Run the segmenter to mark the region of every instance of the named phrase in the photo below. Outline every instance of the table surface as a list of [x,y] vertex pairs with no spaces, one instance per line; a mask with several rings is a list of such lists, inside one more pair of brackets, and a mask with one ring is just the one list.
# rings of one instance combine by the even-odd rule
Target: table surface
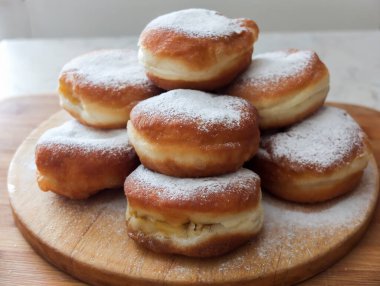
[[[327,100],[348,103],[360,104],[380,110],[380,31],[371,31],[320,32],[304,33],[261,33],[255,48],[255,54],[274,50],[290,48],[311,49],[316,51],[329,68],[331,77],[330,93]],[[52,39],[16,40],[2,41],[0,45],[0,97],[35,94],[52,93],[56,91],[58,74],[63,65],[72,58],[88,51],[103,48],[130,48],[137,49],[137,36],[113,38]]]

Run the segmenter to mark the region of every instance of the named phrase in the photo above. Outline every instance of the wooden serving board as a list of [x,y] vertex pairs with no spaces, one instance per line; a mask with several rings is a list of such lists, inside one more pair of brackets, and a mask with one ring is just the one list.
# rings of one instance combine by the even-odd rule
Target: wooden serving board
[[[127,237],[124,218],[126,202],[122,191],[105,191],[85,201],[71,201],[51,193],[43,193],[38,189],[35,179],[34,150],[36,141],[45,130],[60,124],[69,118],[64,112],[59,112],[37,128],[22,144],[15,155],[9,168],[8,187],[9,196],[16,224],[26,239],[40,255],[61,269],[84,281],[98,285],[154,285],[158,284],[179,285],[191,284],[226,285],[285,285],[303,280],[323,270],[347,253],[360,238],[368,225],[376,205],[379,190],[377,166],[373,157],[365,172],[362,182],[354,192],[328,203],[311,206],[302,206],[283,202],[268,195],[264,195],[265,222],[263,230],[258,237],[230,254],[211,259],[194,259],[171,255],[158,255],[139,247]],[[376,159],[380,159],[380,139],[376,128],[380,125],[380,114],[365,108],[344,106],[361,124],[370,137]]]

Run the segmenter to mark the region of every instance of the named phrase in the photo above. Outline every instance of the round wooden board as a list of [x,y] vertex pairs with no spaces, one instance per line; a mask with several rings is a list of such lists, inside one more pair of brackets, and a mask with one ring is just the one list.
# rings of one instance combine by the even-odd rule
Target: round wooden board
[[[8,178],[8,188],[10,200],[17,226],[28,241],[40,255],[61,269],[84,281],[97,285],[155,285],[159,284],[176,285],[288,285],[305,279],[325,269],[348,252],[363,234],[369,222],[376,205],[379,188],[378,172],[375,160],[373,156],[357,189],[345,196],[324,204],[302,206],[281,201],[265,194],[263,198],[263,204],[265,211],[265,221],[263,229],[259,236],[240,248],[222,257],[209,259],[195,259],[171,255],[159,255],[139,247],[126,235],[125,214],[126,201],[122,191],[104,191],[88,200],[80,201],[72,201],[51,193],[43,193],[38,189],[35,176],[34,150],[37,139],[44,131],[69,119],[65,112],[59,112],[46,121],[31,134],[19,148],[11,163]],[[349,110],[370,136],[376,158],[380,158],[380,138],[372,137],[380,123],[380,114],[367,109],[356,107]]]

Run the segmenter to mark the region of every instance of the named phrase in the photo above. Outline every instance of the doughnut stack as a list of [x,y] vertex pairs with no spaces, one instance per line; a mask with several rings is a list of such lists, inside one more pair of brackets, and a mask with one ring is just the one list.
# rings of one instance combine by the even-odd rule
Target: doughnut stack
[[202,9],[190,9],[164,15],[150,22],[141,34],[139,42],[139,59],[144,66],[148,77],[158,86],[169,91],[141,102],[132,109],[127,127],[128,137],[142,163],[126,180],[124,187],[127,198],[127,224],[129,236],[138,243],[156,252],[181,254],[189,256],[202,257],[221,255],[248,241],[260,231],[263,221],[259,175],[241,166],[256,154],[259,144],[258,114],[255,108],[247,101],[238,97],[212,94],[205,91],[221,88],[248,67],[251,61],[253,45],[259,35],[256,23],[247,19],[229,19],[215,12]]
[[[370,153],[366,136],[357,123],[344,110],[324,105],[329,89],[329,71],[315,52],[308,50],[288,49],[251,56],[260,31],[254,21],[247,19],[230,19],[214,11],[202,9],[187,9],[163,15],[151,21],[141,33],[138,44],[140,51],[112,50],[97,51],[77,58],[65,65],[59,78],[61,104],[76,120],[46,132],[37,143],[36,160],[40,188],[45,191],[49,190],[74,199],[85,198],[103,189],[124,186],[127,202],[126,218],[128,235],[140,245],[158,253],[172,253],[195,257],[209,257],[224,254],[247,242],[258,234],[263,224],[263,210],[261,204],[261,187],[276,197],[297,203],[319,203],[347,193],[357,185],[368,162]],[[137,168],[137,156],[141,163]]]

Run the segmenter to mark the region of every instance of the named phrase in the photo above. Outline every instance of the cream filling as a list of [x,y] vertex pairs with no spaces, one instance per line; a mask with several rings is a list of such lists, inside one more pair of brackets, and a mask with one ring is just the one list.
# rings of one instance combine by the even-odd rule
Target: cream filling
[[232,234],[255,234],[261,229],[263,222],[263,211],[260,203],[254,210],[248,211],[233,215],[212,216],[208,216],[204,214],[200,214],[192,213],[188,220],[182,224],[172,223],[164,220],[158,216],[151,214],[147,214],[143,211],[133,209],[129,204],[127,206],[126,219],[128,223],[128,228],[141,231],[146,235],[153,236],[157,239],[164,240],[170,240],[177,244],[184,246],[194,245],[202,242],[214,237]]
[[116,124],[121,122],[125,122],[128,120],[128,116],[115,109],[110,110],[110,112],[101,107],[94,104],[89,104],[80,100],[78,104],[74,104],[62,94],[59,94],[60,104],[63,108],[68,110],[77,115],[89,124],[98,125]]
[[223,72],[231,67],[237,59],[247,52],[247,50],[241,51],[240,53],[228,56],[219,57],[218,62],[208,68],[204,68],[201,70],[195,70],[178,60],[165,57],[159,57],[155,56],[143,47],[139,47],[138,58],[141,64],[145,67],[146,71],[160,78],[170,80],[197,81],[205,81],[213,79]]

